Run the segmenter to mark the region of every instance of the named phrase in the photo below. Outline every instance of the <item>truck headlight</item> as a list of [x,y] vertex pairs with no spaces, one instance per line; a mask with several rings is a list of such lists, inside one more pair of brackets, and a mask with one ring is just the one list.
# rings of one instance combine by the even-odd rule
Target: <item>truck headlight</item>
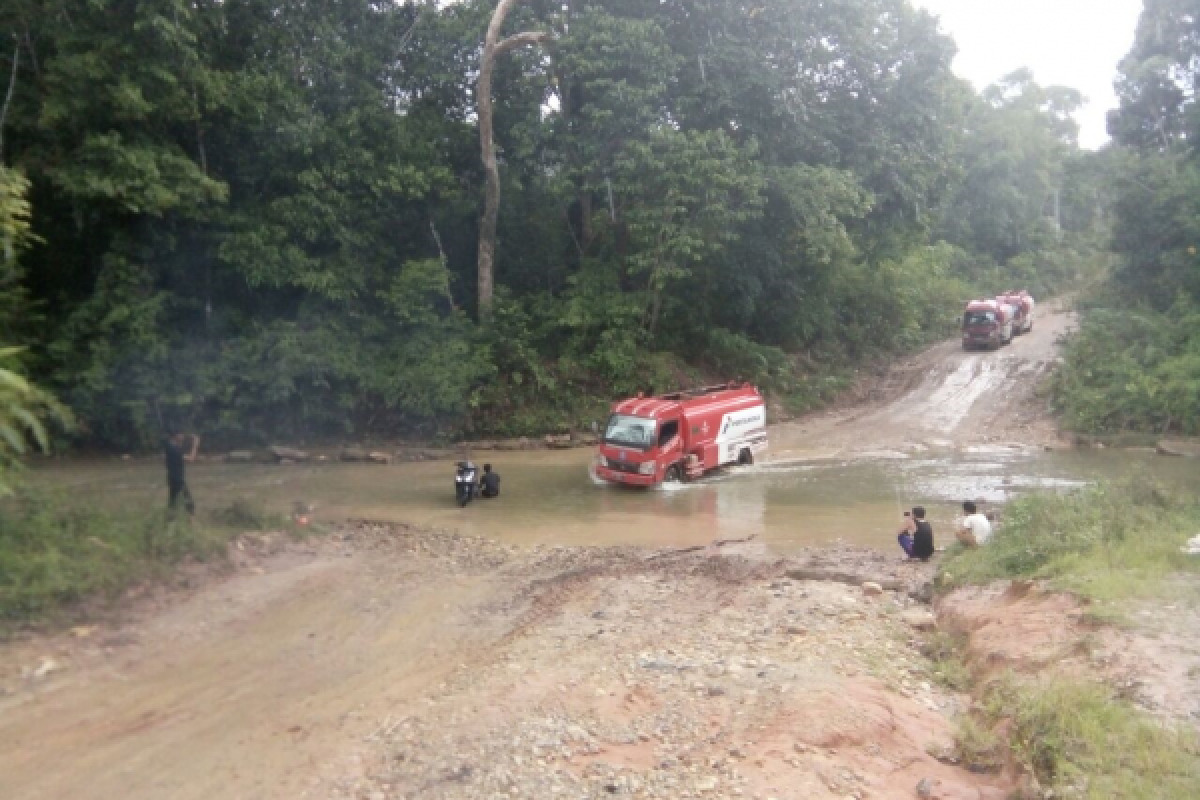
[[609,463],[607,459],[602,455],[598,455],[596,463],[599,467],[604,468],[609,468]]
[[656,470],[656,461],[649,461],[639,465],[638,469],[638,473],[642,475],[653,475]]

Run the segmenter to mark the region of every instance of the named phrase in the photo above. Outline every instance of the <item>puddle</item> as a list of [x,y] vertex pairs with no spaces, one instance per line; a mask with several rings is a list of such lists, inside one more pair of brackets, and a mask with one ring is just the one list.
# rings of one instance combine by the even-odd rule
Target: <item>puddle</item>
[[[870,459],[792,459],[729,470],[699,482],[644,491],[608,486],[590,476],[591,451],[497,453],[488,457],[503,477],[501,499],[478,500],[463,510],[454,506],[450,463],[428,463],[387,466],[335,464],[285,466],[204,464],[191,467],[188,480],[202,510],[225,506],[238,497],[252,498],[271,509],[286,513],[296,501],[315,505],[317,520],[368,518],[444,527],[518,544],[686,546],[754,535],[779,553],[838,540],[890,548],[904,508],[924,504],[937,531],[948,531],[963,499],[999,503],[1031,490],[1069,490],[1142,468],[1175,485],[1193,485],[1200,477],[1200,461],[1162,458],[1143,453],[1115,452],[1050,453],[1014,447],[973,447],[966,451]],[[60,487],[100,505],[166,502],[158,459],[142,462],[81,462],[33,471],[38,483]]]

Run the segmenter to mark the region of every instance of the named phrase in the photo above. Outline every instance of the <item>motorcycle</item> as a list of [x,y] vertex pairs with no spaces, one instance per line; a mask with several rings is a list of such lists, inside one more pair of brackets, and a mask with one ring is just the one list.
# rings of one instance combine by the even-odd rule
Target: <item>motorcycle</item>
[[471,461],[458,462],[455,478],[455,485],[456,501],[460,507],[465,507],[474,497],[478,489],[478,476],[476,467]]

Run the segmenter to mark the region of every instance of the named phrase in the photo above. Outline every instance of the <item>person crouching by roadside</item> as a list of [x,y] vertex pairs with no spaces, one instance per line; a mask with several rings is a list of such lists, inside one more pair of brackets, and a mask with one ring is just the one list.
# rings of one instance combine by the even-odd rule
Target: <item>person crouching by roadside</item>
[[926,509],[922,507],[915,507],[909,512],[905,512],[906,524],[897,537],[900,545],[909,559],[914,560],[927,561],[934,555],[935,549],[932,525],[926,520]]
[[498,473],[494,472],[491,464],[485,464],[483,468],[483,474],[480,481],[480,490],[482,498],[493,498],[498,497],[500,490],[500,479]]
[[992,535],[992,527],[990,522],[984,514],[979,513],[977,506],[974,502],[967,501],[963,503],[964,516],[958,526],[956,537],[958,541],[968,547],[975,547],[985,545]]

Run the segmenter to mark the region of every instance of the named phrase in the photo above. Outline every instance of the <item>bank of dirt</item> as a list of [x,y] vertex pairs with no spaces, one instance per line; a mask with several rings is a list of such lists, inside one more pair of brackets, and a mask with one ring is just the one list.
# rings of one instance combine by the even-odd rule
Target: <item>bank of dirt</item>
[[1194,605],[1195,578],[1177,576],[1178,602],[1131,601],[1124,624],[1117,626],[1094,621],[1084,600],[1025,580],[956,590],[936,602],[940,629],[964,637],[966,662],[979,684],[1006,672],[1040,676],[1053,675],[1105,684],[1141,710],[1170,722],[1200,728],[1200,610]]
[[[243,565],[226,579],[115,625],[6,645],[0,665],[0,785],[6,796],[28,798],[409,797],[691,797],[910,797],[918,782],[929,778],[942,797],[1003,797],[1003,784],[934,759],[953,745],[950,718],[962,700],[932,685],[916,639],[929,613],[908,595],[929,580],[928,570],[863,551],[835,550],[789,559],[773,559],[750,543],[686,552],[582,548],[511,549],[454,534],[362,523],[319,543],[293,546]],[[868,595],[858,578],[898,588]],[[835,580],[789,579],[788,574],[836,573]]]

